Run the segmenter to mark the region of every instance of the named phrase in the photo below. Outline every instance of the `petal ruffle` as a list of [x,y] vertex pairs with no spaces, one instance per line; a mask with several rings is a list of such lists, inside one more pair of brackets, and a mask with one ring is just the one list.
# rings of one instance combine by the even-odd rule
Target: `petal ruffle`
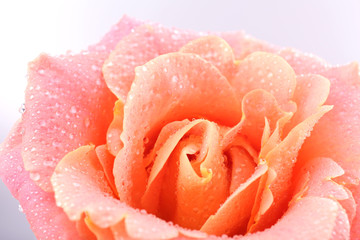
[[145,189],[147,176],[143,163],[144,139],[149,139],[149,144],[154,144],[154,139],[158,134],[161,128],[171,121],[196,118],[204,118],[225,125],[230,126],[239,121],[241,116],[240,107],[232,88],[225,78],[213,65],[194,54],[180,53],[171,53],[159,57],[136,69],[137,76],[128,95],[124,113],[124,129],[121,138],[125,146],[115,159],[114,174],[117,188],[121,199],[132,206],[138,206]]

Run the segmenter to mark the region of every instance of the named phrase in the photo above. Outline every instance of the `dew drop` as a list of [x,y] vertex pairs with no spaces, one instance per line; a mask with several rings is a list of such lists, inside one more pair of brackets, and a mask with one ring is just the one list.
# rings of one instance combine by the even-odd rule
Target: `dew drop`
[[70,109],[70,112],[74,114],[78,111],[76,109],[75,106],[72,106]]
[[149,138],[147,137],[146,136],[143,140],[144,144],[150,143],[149,142]]
[[91,119],[87,118],[85,120],[85,126],[87,129],[90,125],[90,120]]
[[21,105],[19,109],[19,111],[22,115],[25,111],[27,109],[25,107],[25,103],[21,104]]
[[18,208],[19,212],[23,212],[23,209],[21,205],[19,204]]
[[172,82],[176,83],[178,81],[178,77],[174,75],[172,78]]
[[38,72],[40,75],[44,75],[45,71],[43,69],[39,69],[41,70],[38,70]]
[[40,174],[38,173],[30,173],[30,178],[34,181],[39,181],[40,179]]

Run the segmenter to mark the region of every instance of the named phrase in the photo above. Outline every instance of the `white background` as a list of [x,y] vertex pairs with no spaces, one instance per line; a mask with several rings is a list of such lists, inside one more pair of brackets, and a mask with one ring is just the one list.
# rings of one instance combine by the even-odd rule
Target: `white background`
[[[281,0],[273,1],[259,0],[247,1],[223,0],[213,1],[209,0],[149,1],[120,0],[116,1],[55,1],[26,0],[22,1],[1,1],[0,6],[0,143],[4,139],[13,124],[20,115],[18,110],[23,100],[23,96],[26,83],[25,79],[27,63],[43,51],[52,54],[61,54],[68,50],[78,51],[99,40],[103,34],[125,14],[145,20],[160,22],[165,25],[196,30],[208,30],[221,31],[242,29],[256,37],[281,46],[291,46],[306,52],[311,52],[334,64],[343,64],[352,61],[360,61],[360,1],[356,0],[341,1],[333,0],[312,0],[294,1]],[[18,202],[13,199],[4,185],[0,182],[0,239],[10,240],[14,239],[35,239],[22,213],[18,212]]]

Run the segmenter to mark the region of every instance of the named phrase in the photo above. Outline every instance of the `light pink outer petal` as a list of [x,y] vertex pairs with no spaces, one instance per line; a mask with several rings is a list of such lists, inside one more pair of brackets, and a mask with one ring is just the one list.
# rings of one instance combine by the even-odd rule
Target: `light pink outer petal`
[[81,239],[77,232],[74,222],[70,222],[62,209],[56,206],[55,200],[53,194],[45,192],[34,183],[29,177],[29,173],[24,170],[21,155],[21,146],[22,136],[21,134],[22,122],[18,121],[13,128],[8,137],[0,146],[0,175],[2,180],[10,190],[13,196],[19,201],[35,235],[39,240],[46,239],[75,239]]
[[244,237],[235,237],[235,239],[248,240],[286,240],[290,239],[295,240],[300,240],[309,239],[314,240],[337,239],[349,239],[343,235],[339,235],[343,232],[338,229],[347,228],[348,232],[348,221],[346,224],[346,213],[337,202],[326,198],[314,197],[307,197],[300,200],[293,205],[289,209],[279,221],[270,228],[264,231],[255,233]]
[[23,116],[24,123],[23,150],[22,154],[26,170],[30,171],[30,177],[43,189],[51,192],[50,177],[56,165],[65,154],[81,145],[88,144],[105,144],[105,134],[112,117],[112,110],[115,98],[106,85],[102,76],[101,67],[104,61],[117,42],[125,35],[129,33],[133,27],[140,23],[125,17],[104,38],[99,44],[89,47],[88,51],[83,51],[78,54],[70,54],[58,57],[53,57],[43,54],[29,64],[29,79],[25,98],[26,110]]

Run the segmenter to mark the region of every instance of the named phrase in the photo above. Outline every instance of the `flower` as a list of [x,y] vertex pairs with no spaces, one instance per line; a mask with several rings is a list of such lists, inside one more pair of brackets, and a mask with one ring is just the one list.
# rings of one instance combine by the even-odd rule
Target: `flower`
[[232,237],[242,239],[356,239],[360,237],[360,153],[359,103],[360,99],[359,70],[357,63],[340,66],[330,66],[320,59],[291,49],[278,48],[252,38],[241,32],[219,33],[198,33],[173,29],[124,17],[99,43],[78,54],[70,54],[54,57],[43,54],[29,64],[29,82],[26,92],[25,112],[0,148],[0,172],[3,180],[19,200],[38,239],[114,239],[129,238],[152,239]]

